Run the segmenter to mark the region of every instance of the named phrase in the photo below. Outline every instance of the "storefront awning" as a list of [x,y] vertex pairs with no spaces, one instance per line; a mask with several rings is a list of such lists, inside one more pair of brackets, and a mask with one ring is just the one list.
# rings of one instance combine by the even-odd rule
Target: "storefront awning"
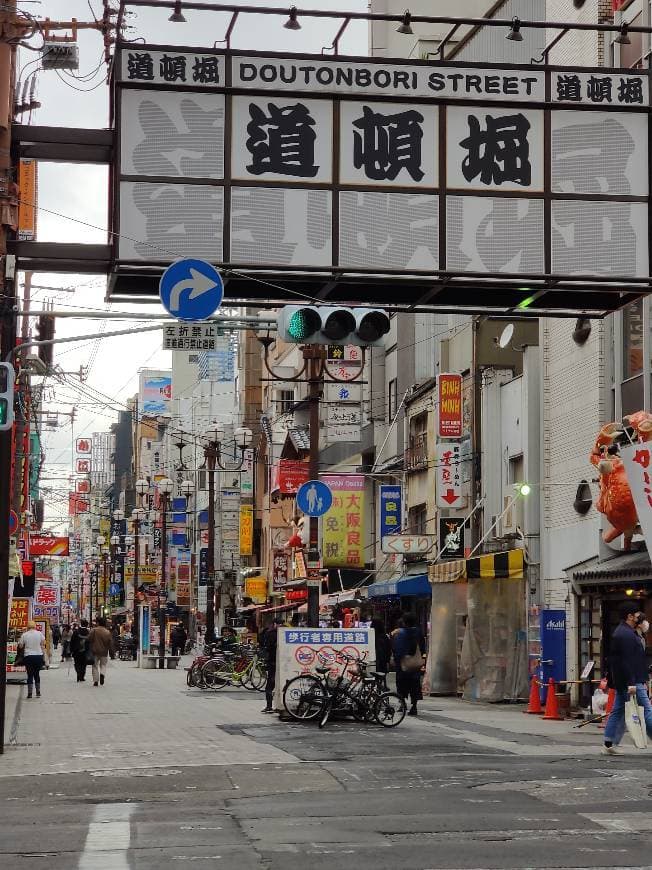
[[378,582],[367,587],[369,597],[384,597],[391,596],[395,597],[412,596],[430,596],[431,592],[427,574],[422,574],[416,575],[404,577],[394,581]]
[[652,566],[649,553],[645,550],[620,554],[605,561],[597,561],[581,570],[566,569],[567,573],[572,573],[573,580],[581,587],[597,585],[611,585],[620,581],[626,583],[648,581],[652,580]]
[[524,549],[513,549],[507,551],[484,555],[466,560],[466,571],[468,580],[485,579],[524,579]]
[[466,579],[466,560],[461,559],[457,560],[453,560],[436,563],[429,566],[428,578],[430,583],[444,583],[453,582]]

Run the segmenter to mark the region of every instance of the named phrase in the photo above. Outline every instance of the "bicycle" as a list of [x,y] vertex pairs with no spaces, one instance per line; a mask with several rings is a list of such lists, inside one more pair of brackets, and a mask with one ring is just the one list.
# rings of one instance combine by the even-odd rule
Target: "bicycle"
[[229,685],[240,685],[251,691],[264,691],[267,678],[266,669],[258,658],[256,651],[242,649],[237,652],[225,652],[217,657],[211,658],[201,666],[201,678],[206,688],[217,690]]
[[[406,702],[395,693],[387,691],[384,673],[371,672],[367,677],[367,667],[364,661],[340,652],[337,657],[345,662],[344,668],[333,680],[330,676],[332,667],[319,667],[315,669],[318,676],[311,674],[300,675],[288,681],[283,689],[283,704],[289,715],[296,720],[305,721],[319,719],[320,729],[325,726],[332,713],[351,715],[358,721],[376,721],[384,727],[395,727],[403,721],[407,711]],[[350,670],[353,679],[346,681]]]

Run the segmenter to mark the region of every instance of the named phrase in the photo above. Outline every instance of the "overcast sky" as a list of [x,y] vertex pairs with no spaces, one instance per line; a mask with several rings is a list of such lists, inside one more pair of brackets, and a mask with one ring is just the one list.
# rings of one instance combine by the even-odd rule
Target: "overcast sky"
[[[77,413],[73,428],[64,416],[57,431],[42,429],[47,461],[42,474],[44,486],[55,490],[46,498],[48,525],[67,523],[68,478],[72,472],[74,438],[107,429],[116,419],[116,411],[137,389],[137,375],[139,368],[169,368],[170,354],[161,350],[161,333],[146,334],[55,346],[55,361],[67,372],[78,371],[80,365],[91,365],[89,379],[80,392],[75,379],[63,386],[50,380],[46,408],[69,413],[74,404]],[[39,198],[38,237],[39,241],[104,242],[106,238],[108,197],[106,168],[99,167],[41,163],[39,167]],[[80,67],[76,79],[54,71],[38,72],[38,98],[43,105],[32,117],[33,124],[81,127],[108,127],[108,100],[101,34],[91,31],[79,31]],[[319,52],[324,45],[330,43],[338,28],[338,21],[304,20],[300,32],[283,29],[283,20],[265,16],[241,16],[232,39],[233,48],[280,51]],[[141,9],[127,20],[133,30],[126,34],[131,40],[142,36],[146,42],[207,47],[222,39],[229,19],[228,14],[186,12],[187,24],[169,23],[170,10]],[[75,292],[57,294],[44,290],[33,291],[34,307],[46,299],[53,299],[55,308],[106,309],[104,276],[38,274],[33,277],[34,285],[75,288]],[[92,20],[88,0],[44,0],[23,6],[30,13],[56,20]],[[351,24],[341,43],[341,53],[367,54],[367,26],[363,21]],[[101,330],[102,320],[58,320],[56,336],[89,334]],[[321,0],[301,5],[305,8],[366,11],[366,0]],[[21,81],[38,67],[36,52],[20,50]],[[121,304],[118,308],[138,314],[163,310],[156,306],[128,306]],[[118,321],[105,321],[107,331],[131,325]],[[101,14],[101,0],[89,0],[98,18]],[[279,5],[277,0],[258,0],[258,5]]]

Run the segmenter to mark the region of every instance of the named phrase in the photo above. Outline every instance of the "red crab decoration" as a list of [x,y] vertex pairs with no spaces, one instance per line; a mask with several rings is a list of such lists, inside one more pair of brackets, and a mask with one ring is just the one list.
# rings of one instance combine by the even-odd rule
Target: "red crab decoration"
[[[600,493],[596,506],[599,511],[604,514],[609,524],[603,531],[602,536],[605,543],[610,543],[617,539],[620,535],[624,535],[624,550],[630,549],[632,538],[638,529],[638,517],[622,460],[616,455],[608,452],[617,437],[623,433],[623,425],[616,423],[608,423],[600,430],[589,460],[598,469]],[[652,440],[652,414],[640,411],[624,418],[624,424],[634,430],[634,440],[640,443]]]

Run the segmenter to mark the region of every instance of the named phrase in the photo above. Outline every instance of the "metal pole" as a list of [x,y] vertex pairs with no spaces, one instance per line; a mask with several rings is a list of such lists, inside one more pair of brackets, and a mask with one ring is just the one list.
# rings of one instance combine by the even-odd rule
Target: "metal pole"
[[108,564],[109,556],[105,553],[103,556],[103,592],[102,596],[103,608],[103,612],[106,612],[107,598],[108,570]]
[[217,445],[212,440],[206,449],[206,459],[208,478],[208,535],[207,558],[207,576],[206,628],[205,641],[210,643],[215,641],[215,517],[215,478]]
[[[5,714],[6,704],[6,674],[9,588],[9,559],[10,541],[9,532],[11,484],[12,430],[0,431],[0,754],[4,753]],[[6,41],[0,44],[0,110],[6,113],[0,116],[0,187],[7,191],[11,180],[11,121],[14,99],[16,46]],[[16,305],[15,258],[7,255],[8,226],[0,221],[0,288],[5,296],[0,301],[0,358],[4,359],[14,349],[16,341],[16,320],[14,309]],[[16,9],[16,0],[5,0],[5,18],[11,22]]]
[[[309,479],[317,479],[319,474],[319,406],[321,388],[321,366],[322,348],[318,346],[305,346],[304,351],[304,359],[309,359],[309,430],[310,438],[309,461]],[[319,627],[319,602],[321,580],[314,586],[312,580],[308,578],[307,619],[308,626]],[[319,518],[310,516],[309,525],[309,560],[319,549]]]
[[[97,615],[99,608],[99,559],[96,564],[95,573],[95,614]],[[90,621],[94,620],[93,619],[93,614],[91,611],[91,617]]]
[[[167,493],[159,493],[162,500],[162,525],[161,548],[161,589],[165,592],[167,583],[166,574],[167,544],[166,512],[168,501],[168,497]],[[159,591],[158,599],[159,641],[159,669],[164,669],[165,665],[165,650],[166,646],[165,639],[166,621],[164,608],[161,605],[161,596]]]
[[139,622],[138,615],[137,592],[139,581],[139,539],[140,521],[137,517],[134,521],[134,568],[133,585],[134,589],[133,594],[133,606],[132,635],[135,641],[135,645],[133,653],[134,660],[137,659],[139,644]]

